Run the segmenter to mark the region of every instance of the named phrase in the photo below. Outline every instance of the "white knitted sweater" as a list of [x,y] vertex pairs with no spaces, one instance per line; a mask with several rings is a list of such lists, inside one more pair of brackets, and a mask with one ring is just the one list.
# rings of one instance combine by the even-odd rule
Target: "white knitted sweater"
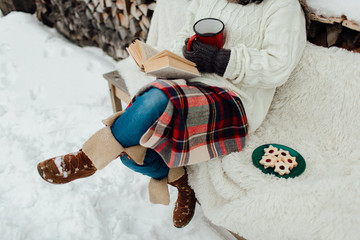
[[223,77],[213,74],[203,74],[199,77],[190,80],[224,88],[234,91],[241,99],[244,105],[248,119],[249,127],[249,132],[255,131],[265,118],[277,87],[285,83],[300,59],[306,44],[306,37],[305,20],[298,0],[265,0],[260,4],[251,3],[245,6],[234,3],[230,3],[226,0],[192,0],[188,8],[187,14],[182,31],[178,33],[175,44],[172,50],[181,55],[185,39],[194,34],[192,27],[197,20],[208,17],[220,18],[225,23],[225,35],[224,48],[231,49],[230,59]]

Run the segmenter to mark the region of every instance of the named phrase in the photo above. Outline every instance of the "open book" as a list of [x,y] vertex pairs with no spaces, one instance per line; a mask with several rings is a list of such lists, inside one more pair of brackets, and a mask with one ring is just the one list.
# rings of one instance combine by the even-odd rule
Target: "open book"
[[135,40],[127,49],[129,53],[133,58],[138,66],[147,74],[160,78],[182,78],[187,79],[196,77],[200,76],[200,75],[196,67],[196,64],[182,57],[167,50],[160,51],[160,52],[148,44],[138,40]]

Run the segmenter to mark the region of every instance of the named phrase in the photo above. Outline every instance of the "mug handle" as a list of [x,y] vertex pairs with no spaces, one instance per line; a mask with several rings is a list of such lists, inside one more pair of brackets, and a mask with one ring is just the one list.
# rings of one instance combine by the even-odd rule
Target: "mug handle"
[[194,35],[193,36],[189,38],[187,45],[187,50],[190,51],[192,42],[199,36],[196,34]]

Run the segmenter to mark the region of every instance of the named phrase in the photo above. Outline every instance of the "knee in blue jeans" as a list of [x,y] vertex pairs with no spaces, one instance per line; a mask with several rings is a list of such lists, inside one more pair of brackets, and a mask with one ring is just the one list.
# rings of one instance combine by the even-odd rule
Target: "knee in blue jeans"
[[169,99],[163,91],[159,89],[153,87],[148,90],[141,95],[137,97],[134,103],[135,104],[140,104],[139,108],[149,111],[155,112],[152,114],[155,115],[159,117],[164,111],[169,101]]
[[125,147],[133,146],[139,144],[140,138],[153,124],[163,113],[169,101],[169,99],[163,91],[156,88],[152,88],[136,98],[132,105],[116,120],[111,128],[113,134],[117,141]]

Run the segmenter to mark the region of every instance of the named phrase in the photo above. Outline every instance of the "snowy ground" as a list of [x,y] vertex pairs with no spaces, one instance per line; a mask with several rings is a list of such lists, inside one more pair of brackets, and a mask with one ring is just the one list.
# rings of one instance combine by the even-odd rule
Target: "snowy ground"
[[0,238],[5,240],[20,239],[33,240],[46,239],[122,239],[126,240],[149,239],[204,239],[209,240],[222,239],[206,222],[199,206],[192,222],[185,229],[177,229],[172,226],[172,211],[176,196],[175,190],[170,191],[172,199],[170,206],[153,205],[149,203],[147,190],[148,178],[129,170],[119,161],[114,161],[108,167],[89,178],[76,181],[66,185],[52,185],[42,180],[38,175],[36,168],[37,163],[51,157],[78,150],[86,139],[95,131],[102,126],[100,120],[112,113],[107,84],[101,74],[114,70],[115,62],[98,49],[77,47],[66,40],[53,30],[44,26],[32,15],[21,13],[12,13],[0,19],[0,177]]

